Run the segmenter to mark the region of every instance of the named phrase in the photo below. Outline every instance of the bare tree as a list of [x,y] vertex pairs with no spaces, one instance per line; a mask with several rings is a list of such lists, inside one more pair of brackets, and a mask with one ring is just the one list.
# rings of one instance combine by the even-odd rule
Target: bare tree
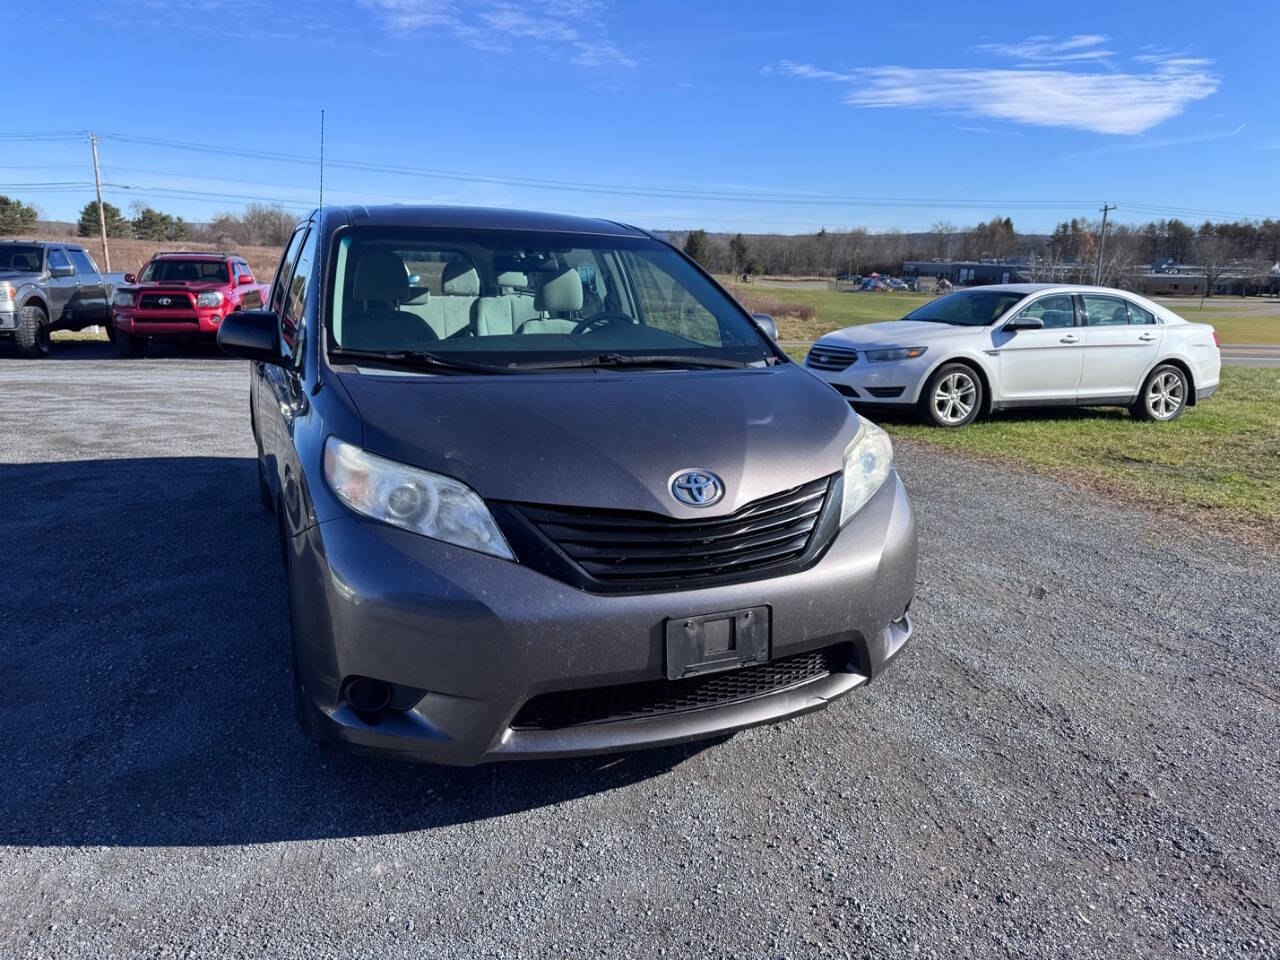
[[1205,279],[1205,286],[1201,301],[1202,305],[1205,297],[1212,297],[1214,288],[1225,273],[1231,262],[1232,245],[1226,240],[1212,233],[1201,233],[1194,242],[1194,253],[1202,268]]

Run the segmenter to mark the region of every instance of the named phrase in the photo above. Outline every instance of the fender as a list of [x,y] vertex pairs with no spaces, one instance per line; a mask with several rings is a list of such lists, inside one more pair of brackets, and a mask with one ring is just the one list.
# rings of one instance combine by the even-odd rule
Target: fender
[[925,386],[936,370],[946,363],[958,361],[966,362],[978,368],[986,382],[986,391],[988,396],[985,402],[989,405],[996,401],[994,394],[997,381],[994,361],[996,358],[981,351],[968,348],[952,348],[940,354],[938,358],[930,363],[924,375],[920,378],[911,394],[911,403],[918,403]]

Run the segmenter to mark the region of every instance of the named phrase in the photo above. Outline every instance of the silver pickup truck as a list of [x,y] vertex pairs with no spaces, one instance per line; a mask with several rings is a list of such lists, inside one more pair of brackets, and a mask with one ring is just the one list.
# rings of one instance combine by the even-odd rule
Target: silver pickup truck
[[44,357],[50,352],[50,332],[57,329],[80,329],[109,323],[111,301],[115,287],[123,282],[123,273],[102,274],[86,249],[79,245],[53,242],[0,241],[0,340],[12,338],[23,357]]

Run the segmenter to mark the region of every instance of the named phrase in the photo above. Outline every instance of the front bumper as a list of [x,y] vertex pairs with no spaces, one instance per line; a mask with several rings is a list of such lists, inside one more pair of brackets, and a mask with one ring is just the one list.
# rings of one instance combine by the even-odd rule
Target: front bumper
[[139,337],[157,337],[170,338],[215,336],[223,318],[222,311],[213,308],[195,311],[138,311],[128,310],[113,307],[113,325],[118,331]]
[[0,331],[9,332],[16,330],[18,313],[16,311],[8,309],[0,309]]
[[[837,536],[819,562],[806,571],[770,579],[676,592],[602,595],[579,590],[530,569],[351,516],[315,525],[292,539],[290,564],[296,653],[311,729],[361,752],[451,764],[472,764],[491,760],[607,753],[703,738],[815,710],[878,674],[905,644],[912,630],[906,611],[915,590],[917,527],[897,473]],[[543,729],[512,728],[512,720],[529,698],[554,691],[581,690],[665,679],[665,620],[768,604],[772,612],[772,660],[844,643],[850,652],[846,668],[772,694],[680,712]],[[411,709],[389,712],[369,723],[342,698],[343,681],[359,675],[425,692]]]
[[910,407],[915,405],[933,362],[929,354],[911,360],[880,362],[871,362],[865,359],[865,348],[857,347],[858,355],[858,359],[843,370],[835,371],[818,369],[805,364],[806,369],[819,378],[831,384],[844,396],[855,403]]

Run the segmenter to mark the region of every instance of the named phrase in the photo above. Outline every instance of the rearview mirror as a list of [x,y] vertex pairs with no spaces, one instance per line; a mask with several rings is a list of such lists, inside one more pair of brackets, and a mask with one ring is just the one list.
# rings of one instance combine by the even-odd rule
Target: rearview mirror
[[136,283],[136,275],[132,273],[126,273],[124,276],[124,282],[127,284],[132,284]]
[[275,313],[269,310],[233,311],[222,322],[217,333],[217,343],[227,354],[255,361],[282,365],[285,359],[280,352],[279,321]]
[[68,277],[74,275],[74,268],[69,265],[61,265],[51,267],[50,272],[50,276],[57,278]]
[[776,322],[771,315],[763,313],[752,313],[751,316],[761,330],[772,340],[778,339],[778,330]]
[[1036,317],[1025,317],[1019,316],[1011,320],[1005,324],[1003,329],[1007,331],[1014,332],[1022,330],[1039,330],[1044,328],[1044,322],[1042,318]]

